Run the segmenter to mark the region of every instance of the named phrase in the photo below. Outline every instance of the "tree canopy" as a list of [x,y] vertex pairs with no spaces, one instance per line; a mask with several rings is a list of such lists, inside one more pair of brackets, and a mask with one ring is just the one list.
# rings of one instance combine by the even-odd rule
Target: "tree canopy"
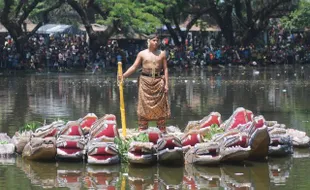
[[[14,40],[18,53],[23,53],[23,47],[31,35],[32,36],[43,24],[48,22],[48,16],[49,12],[58,8],[63,4],[63,0],[4,0],[1,6],[3,6],[0,13],[0,21],[6,28]],[[27,29],[27,25],[26,21],[29,17],[29,15],[35,13],[39,19],[39,21],[36,26],[32,31],[28,32]],[[46,2],[46,5],[41,4]]]
[[[85,0],[2,0],[0,3],[0,18],[1,22],[7,29],[16,42],[22,43],[26,41],[30,35],[34,33],[38,27],[47,22],[84,25],[89,36],[90,41],[98,43],[93,47],[95,48],[106,42],[108,38],[116,32],[121,32],[125,33],[130,30],[143,33],[153,33],[158,27],[165,26],[177,45],[183,45],[191,27],[199,21],[199,23],[205,23],[201,19],[207,16],[213,20],[220,28],[226,43],[231,45],[238,44],[247,44],[251,42],[263,31],[267,28],[271,17],[272,18],[283,14],[286,15],[293,10],[296,0],[192,0]],[[308,0],[302,0],[298,9],[282,19],[283,25],[287,28],[296,28],[304,26],[309,22],[309,10],[310,4]],[[23,28],[26,19],[29,19],[39,25],[31,32],[26,34],[26,30]],[[107,32],[99,34],[91,28],[93,23],[103,24],[108,26]],[[185,31],[180,28],[181,23],[185,23]]]
[[280,22],[283,27],[288,30],[301,29],[303,29],[310,26],[310,1],[308,0],[301,0],[297,9],[293,11],[289,14],[286,16],[282,17]]

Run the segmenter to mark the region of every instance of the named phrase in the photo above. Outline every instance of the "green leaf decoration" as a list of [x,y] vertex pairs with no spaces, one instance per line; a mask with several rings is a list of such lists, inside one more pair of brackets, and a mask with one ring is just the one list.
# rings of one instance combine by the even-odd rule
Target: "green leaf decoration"
[[203,139],[206,141],[211,140],[214,135],[219,133],[223,133],[224,131],[224,129],[220,128],[217,124],[213,124],[210,126],[210,130],[203,136]]
[[149,139],[148,134],[144,133],[141,133],[136,136],[130,138],[126,140],[121,139],[120,137],[116,137],[114,140],[114,143],[117,145],[118,149],[118,153],[121,159],[121,162],[124,163],[128,163],[128,155],[129,146],[131,142],[149,142]]

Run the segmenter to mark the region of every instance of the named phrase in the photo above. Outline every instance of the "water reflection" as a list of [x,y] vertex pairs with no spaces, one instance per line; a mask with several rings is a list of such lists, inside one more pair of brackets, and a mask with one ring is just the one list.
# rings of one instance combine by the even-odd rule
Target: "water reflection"
[[3,156],[5,155],[0,155],[0,165],[15,165],[15,156],[5,156],[7,155]]
[[186,168],[186,174],[184,178],[184,181],[188,189],[197,189],[195,188],[203,189],[207,189],[218,188],[222,187],[226,189],[251,189],[253,186],[251,176],[251,172],[248,167],[238,166],[224,165],[220,167],[216,167],[194,166],[188,165],[184,168]]
[[207,189],[217,188],[221,187],[220,183],[221,179],[221,169],[218,167],[209,167],[199,166],[189,165],[185,165],[185,174],[183,179],[184,185],[187,189],[193,190],[198,188]]
[[[129,166],[126,171],[122,166],[94,168],[82,163],[47,163],[29,162],[22,160],[18,157],[11,159],[0,159],[0,189],[17,189],[14,181],[18,180],[30,190],[33,186],[60,188],[90,188],[99,189],[114,188],[119,189],[125,176],[125,187],[132,189],[163,189],[167,188],[184,189],[211,188],[246,189],[267,189],[281,187],[281,189],[302,189],[309,186],[307,175],[310,168],[309,158],[310,154],[309,149],[303,150],[295,149],[292,158],[275,159],[265,163],[247,163],[242,166],[230,166],[224,165],[218,168],[198,167],[187,166],[179,168],[156,166],[148,168],[136,168]],[[235,108],[242,106],[253,111],[256,115],[263,114],[267,120],[276,120],[290,127],[310,133],[310,106],[309,102],[310,88],[310,67],[306,65],[302,67],[297,65],[287,67],[253,68],[231,68],[207,70],[203,69],[175,71],[171,70],[169,98],[170,98],[172,117],[167,123],[184,128],[188,121],[201,119],[212,111],[220,111],[223,120],[227,119],[232,113]],[[31,121],[52,121],[57,118],[73,120],[83,117],[89,112],[94,112],[99,118],[108,112],[119,116],[119,102],[118,87],[113,73],[104,73],[99,75],[79,74],[70,75],[58,74],[27,75],[10,77],[1,76],[0,85],[0,131],[7,133],[12,137],[18,128]],[[124,90],[125,96],[127,124],[129,128],[136,127],[137,82],[134,76],[126,82]]]
[[[248,68],[244,70],[228,68],[209,71],[203,69],[172,73],[170,79],[170,90],[169,94],[172,114],[169,124],[175,125],[184,128],[187,121],[201,119],[212,111],[217,111],[221,113],[224,119],[228,118],[235,108],[242,106],[251,110],[256,114],[264,114],[267,119],[277,120],[301,130],[309,130],[306,123],[300,121],[307,121],[310,110],[310,106],[307,102],[310,93],[308,75],[310,71],[309,67],[304,67],[301,74],[300,68],[291,66],[291,68]],[[57,118],[71,119],[77,119],[84,116],[89,112],[96,113],[99,117],[107,113],[119,115],[118,89],[114,74],[105,74],[99,75],[62,75],[50,74],[17,76],[13,78],[4,78],[0,82],[1,123],[0,128],[1,132],[8,132],[11,136],[20,127],[26,123],[35,120],[43,121],[44,119],[53,120]],[[137,91],[136,75],[126,82],[124,91],[125,95],[126,110],[128,127],[137,127],[136,117]]]
[[159,190],[164,189],[162,190],[175,189],[182,189],[184,172],[184,167],[169,167],[161,166],[159,167],[158,168],[158,184]]
[[157,172],[157,167],[155,166],[149,166],[144,167],[138,166],[134,166],[130,165],[128,169],[128,182],[130,189],[134,190],[138,190],[151,189],[158,186],[158,184],[155,180],[155,176]]
[[17,167],[26,174],[27,178],[30,179],[31,183],[35,186],[39,186],[45,188],[49,188],[58,187],[57,176],[57,172],[56,163],[46,163],[29,161],[22,158],[18,156],[16,159],[16,167]]
[[59,162],[58,164],[57,162],[57,187],[66,187],[70,189],[81,189],[83,185],[82,184],[84,178],[85,170],[85,165],[81,164],[83,163],[76,164],[78,163],[68,163],[64,162],[64,163]]
[[295,148],[294,150],[293,157],[293,158],[297,159],[306,158],[304,159],[309,158],[310,158],[310,150],[308,149]]
[[[144,167],[132,165],[95,166],[82,163],[72,163],[60,162],[54,163],[36,162],[25,160],[18,156],[16,159],[16,167],[22,171],[30,181],[33,186],[55,189],[59,188],[78,189],[107,189],[111,190],[116,189],[128,189],[137,190],[150,189],[154,190],[177,189],[187,189],[191,190],[202,189],[269,189],[272,187],[283,186],[288,184],[290,180],[295,158],[291,157],[281,158],[273,158],[268,160],[268,162],[246,162],[240,165],[221,165],[217,167],[197,166],[188,164],[183,167],[172,167],[157,165]],[[0,171],[4,168],[0,167]],[[5,182],[3,185],[9,182]]]
[[96,189],[105,189],[112,190],[117,189],[117,182],[121,181],[120,180],[120,177],[119,177],[121,169],[120,165],[104,166],[97,166],[87,165],[86,170],[86,175],[84,178],[84,186],[85,188]]
[[29,161],[21,158],[22,157],[16,157],[16,165],[19,169],[25,173],[27,177],[34,186],[39,186],[45,188],[62,188],[64,187],[70,189],[108,189],[110,190],[117,189],[116,185],[119,180],[120,170],[120,165],[106,166],[93,166],[87,165],[83,163],[60,163],[38,162]]
[[288,158],[269,159],[268,163],[269,171],[270,182],[274,184],[275,185],[285,185],[290,175],[290,170],[291,172],[293,162],[293,158],[291,157],[286,157]]

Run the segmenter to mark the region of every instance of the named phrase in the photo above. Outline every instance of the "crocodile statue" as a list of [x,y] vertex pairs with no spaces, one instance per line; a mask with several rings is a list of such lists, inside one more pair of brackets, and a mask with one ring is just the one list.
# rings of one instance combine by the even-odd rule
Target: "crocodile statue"
[[13,143],[11,138],[5,133],[0,133],[0,157],[8,157],[8,158],[14,155],[15,153],[15,145]]
[[204,128],[210,127],[211,125],[215,124],[219,126],[222,123],[221,118],[221,114],[217,112],[211,112],[209,115],[198,121],[189,121],[184,131],[184,133],[186,133],[193,130],[198,130]]
[[240,132],[235,130],[231,130],[222,134],[218,134],[213,137],[211,141],[219,142],[220,144],[220,148],[221,162],[238,162],[246,160],[248,157],[251,149],[248,142],[249,142],[249,138],[247,134],[243,132]]
[[54,160],[56,155],[56,148],[55,137],[48,137],[44,138],[32,137],[29,143],[25,146],[23,150],[22,157],[31,160],[48,160],[46,161]]
[[232,130],[221,134],[217,134],[213,137],[211,141],[203,143],[199,143],[192,147],[186,152],[185,157],[185,162],[190,164],[207,165],[213,165],[218,164],[226,161],[228,162],[243,161],[247,159],[249,155],[249,151],[252,149],[248,145],[248,136],[244,133],[242,133],[236,130]]
[[308,135],[304,132],[299,130],[288,128],[287,128],[285,124],[280,124],[276,121],[267,121],[266,124],[268,127],[268,131],[272,131],[274,129],[280,129],[285,130],[287,135],[291,137],[293,147],[304,148],[308,148],[310,144],[310,139]]
[[[129,143],[128,154],[128,162],[132,164],[144,164],[148,165],[156,163],[157,159],[156,152],[157,142],[161,137],[162,139],[162,133],[158,128],[154,127],[150,127],[146,130],[142,131],[139,132],[134,130],[128,131],[129,133],[128,132],[125,142]],[[139,137],[147,137],[144,139],[139,139]]]
[[253,112],[242,107],[240,107],[236,109],[230,117],[230,118],[225,121],[222,123],[221,123],[220,127],[227,130],[225,131],[234,129],[239,126],[237,125],[242,125],[253,121],[253,116],[254,118]]
[[15,145],[16,149],[16,153],[21,154],[22,154],[24,148],[29,141],[30,141],[33,131],[25,131],[21,132],[18,131],[14,133],[16,134],[12,137],[13,144]]
[[263,160],[267,159],[269,148],[270,138],[266,126],[262,126],[264,127],[256,128],[253,133],[250,134],[250,137],[249,144],[251,148],[249,156],[250,161],[251,160]]
[[81,128],[85,136],[86,135],[89,133],[89,132],[93,124],[97,121],[98,117],[93,113],[88,113],[87,115],[80,119],[81,120],[80,123]]
[[294,147],[303,148],[309,148],[310,143],[310,139],[308,135],[305,132],[294,129],[287,129],[287,134],[291,137],[292,141]]
[[118,154],[117,146],[114,142],[114,138],[119,136],[117,129],[116,122],[116,118],[114,115],[108,114],[106,115],[105,115],[94,123],[89,132],[89,135],[88,142],[86,150],[87,150],[87,160],[89,164],[102,164],[106,165],[119,163],[120,162],[120,158]]
[[56,145],[57,151],[56,158],[59,159],[77,160],[81,160],[85,158],[85,154],[86,150],[85,149],[87,142],[87,140],[84,135],[81,127],[79,122],[77,121],[69,121],[59,132],[58,137],[56,141]]
[[51,124],[43,126],[38,128],[34,131],[31,130],[27,131],[19,131],[15,132],[15,134],[12,138],[12,140],[16,148],[16,150],[15,150],[18,154],[22,154],[23,152],[24,147],[29,143],[32,137],[44,138],[47,137],[55,137],[60,129],[64,126],[64,122],[60,120],[58,121],[52,122]]
[[268,131],[270,138],[269,152],[268,155],[271,156],[286,156],[292,154],[293,154],[293,146],[291,137],[288,135],[286,129],[282,128],[269,128],[269,131]]
[[186,153],[184,157],[185,159],[185,163],[188,164],[207,165],[216,165],[220,163],[222,156],[221,158],[220,151],[220,143],[216,142],[207,142],[203,143],[199,143],[190,148]]
[[167,134],[169,135],[164,135],[160,138],[157,140],[156,149],[157,159],[158,163],[163,164],[183,165],[184,163],[184,158],[181,140],[175,136],[173,135],[171,135]]
[[140,142],[134,141],[136,142],[132,142],[129,144],[128,155],[128,162],[132,164],[145,164],[150,165],[148,164],[153,164],[156,162],[156,158],[155,151],[154,143],[150,142]]
[[66,135],[62,135],[58,137],[56,143],[57,150],[57,154],[56,155],[57,159],[79,160],[84,159],[85,151],[84,147],[85,148],[87,141],[84,137],[85,136],[74,136]]
[[31,160],[55,160],[56,152],[56,136],[59,130],[64,126],[64,122],[62,121],[55,121],[48,125],[43,126],[36,129],[34,133],[33,132],[30,140],[26,145],[23,150],[22,155],[22,157]]
[[225,128],[226,131],[235,130],[247,134],[248,138],[248,146],[250,146],[249,157],[248,159],[255,160],[262,160],[267,158],[268,154],[268,147],[270,142],[270,138],[267,130],[267,126],[265,124],[265,119],[262,115],[256,116],[254,117],[253,113],[249,110],[247,110],[243,108],[237,108],[236,110],[231,117],[222,124],[221,127]]

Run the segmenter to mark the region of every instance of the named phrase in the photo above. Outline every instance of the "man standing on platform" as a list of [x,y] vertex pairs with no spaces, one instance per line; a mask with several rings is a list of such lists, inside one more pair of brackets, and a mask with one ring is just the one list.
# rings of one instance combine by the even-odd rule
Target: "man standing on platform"
[[159,37],[156,35],[151,35],[147,41],[148,48],[138,53],[137,57],[134,63],[123,75],[123,79],[126,78],[136,71],[141,64],[142,66],[142,72],[139,77],[138,88],[139,86],[138,95],[138,106],[137,110],[139,130],[142,131],[148,129],[148,121],[156,121],[158,127],[162,132],[166,132],[166,121],[170,116],[170,108],[168,102],[168,72],[167,61],[165,52],[158,49],[159,43]]

